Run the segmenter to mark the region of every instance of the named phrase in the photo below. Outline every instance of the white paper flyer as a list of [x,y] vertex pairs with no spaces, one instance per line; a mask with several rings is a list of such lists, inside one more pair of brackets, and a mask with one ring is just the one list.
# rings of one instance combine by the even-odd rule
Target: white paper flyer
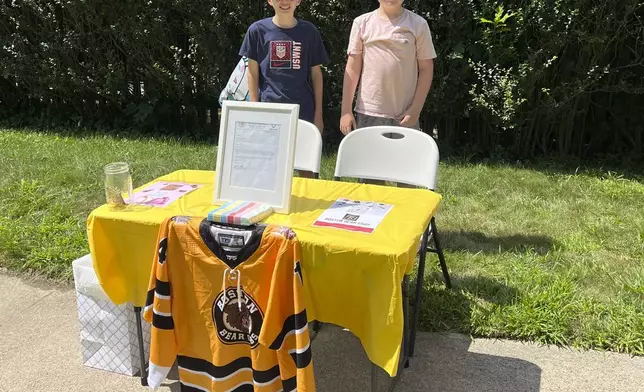
[[346,230],[367,233],[373,233],[378,226],[393,207],[392,205],[375,202],[359,201],[340,198],[334,202],[334,204],[324,211],[313,224],[313,226],[324,227],[331,227]]

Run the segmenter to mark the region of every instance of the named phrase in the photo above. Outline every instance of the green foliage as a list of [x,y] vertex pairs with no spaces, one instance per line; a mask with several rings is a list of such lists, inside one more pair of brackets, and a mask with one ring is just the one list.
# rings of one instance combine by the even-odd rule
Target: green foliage
[[[644,4],[639,0],[618,0],[602,2],[591,0],[453,0],[407,0],[406,6],[429,20],[437,52],[434,83],[421,120],[424,130],[438,132],[442,151],[463,150],[489,155],[501,150],[517,158],[554,153],[570,156],[588,157],[600,154],[644,154]],[[127,128],[178,133],[199,138],[217,132],[217,98],[238,58],[237,53],[247,27],[255,20],[270,15],[266,2],[183,0],[149,2],[137,0],[67,2],[59,0],[20,0],[0,2],[0,119],[11,125],[72,126],[109,130]],[[305,0],[297,14],[319,26],[331,61],[325,66],[325,123],[336,142],[347,41],[353,18],[374,8],[374,0]]]

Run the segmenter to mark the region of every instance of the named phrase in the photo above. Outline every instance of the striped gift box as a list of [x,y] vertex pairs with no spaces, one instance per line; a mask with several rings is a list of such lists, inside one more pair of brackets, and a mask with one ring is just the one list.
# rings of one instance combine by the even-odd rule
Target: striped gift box
[[208,216],[208,220],[214,222],[232,224],[244,226],[249,226],[266,218],[273,213],[273,208],[270,206],[262,203],[242,201],[236,201],[234,202],[229,202],[209,212]]

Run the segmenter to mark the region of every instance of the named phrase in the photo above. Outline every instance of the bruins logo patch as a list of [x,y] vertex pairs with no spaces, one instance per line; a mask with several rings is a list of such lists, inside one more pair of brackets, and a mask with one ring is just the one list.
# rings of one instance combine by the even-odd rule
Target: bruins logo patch
[[[263,319],[263,315],[261,310],[257,304],[247,293],[242,290],[242,297],[238,298],[237,292],[236,288],[230,288],[219,294],[213,304],[212,313],[213,321],[217,330],[217,334],[221,342],[225,344],[247,344],[254,348],[259,344],[259,335],[261,328]],[[241,311],[238,303],[241,302]]]

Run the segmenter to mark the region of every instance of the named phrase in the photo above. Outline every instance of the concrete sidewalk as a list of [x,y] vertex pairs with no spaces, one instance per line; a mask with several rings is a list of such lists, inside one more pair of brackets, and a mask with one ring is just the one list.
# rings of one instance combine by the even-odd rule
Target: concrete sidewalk
[[[609,353],[581,352],[514,342],[479,339],[472,341],[467,337],[456,334],[444,335],[421,333],[418,337],[415,357],[410,368],[404,372],[395,390],[410,392],[423,391],[458,392],[484,391],[507,392],[602,391],[637,392],[644,391],[644,359]],[[52,287],[44,283],[0,274],[0,391],[83,391],[145,391],[137,378],[119,375],[84,367],[81,360],[75,294],[69,287]],[[322,392],[369,391],[370,365],[357,339],[351,334],[339,328],[325,325],[313,343],[317,390]],[[172,377],[159,391],[180,391],[176,377]],[[390,382],[383,371],[381,391]]]

